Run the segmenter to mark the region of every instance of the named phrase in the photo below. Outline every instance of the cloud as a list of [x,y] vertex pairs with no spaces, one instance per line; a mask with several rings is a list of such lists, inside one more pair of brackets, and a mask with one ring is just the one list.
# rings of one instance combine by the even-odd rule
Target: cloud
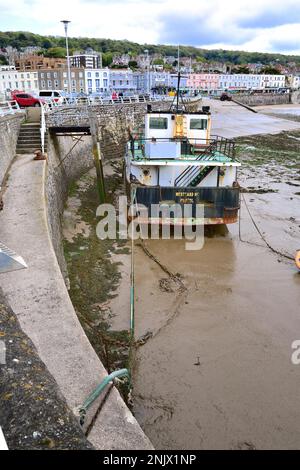
[[172,13],[167,15],[165,14],[158,18],[162,25],[159,41],[165,43],[195,45],[209,45],[224,42],[222,43],[230,42],[238,45],[242,44],[251,37],[251,33],[248,31],[238,30],[234,25],[230,25],[230,27],[221,27],[217,24],[211,23],[205,14],[201,13],[191,14]]
[[287,7],[285,4],[284,7],[279,8],[272,11],[266,10],[251,17],[244,18],[238,21],[238,26],[244,28],[251,28],[255,29],[260,28],[271,28],[282,25],[300,23],[300,4],[296,4],[298,5]]
[[58,0],[8,0],[0,0],[0,30],[25,30],[41,34],[63,36],[64,32],[60,20],[64,18],[70,19],[69,36],[75,36],[120,39],[127,39],[134,42],[156,44],[161,43],[193,45],[200,47],[272,52],[291,51],[300,53],[300,0],[242,0],[238,2],[234,0],[178,0],[72,0],[71,9],[69,3]]

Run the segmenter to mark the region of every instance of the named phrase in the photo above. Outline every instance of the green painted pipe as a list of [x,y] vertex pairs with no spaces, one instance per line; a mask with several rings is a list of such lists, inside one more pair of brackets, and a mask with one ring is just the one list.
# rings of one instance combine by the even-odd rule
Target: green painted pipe
[[108,384],[116,378],[118,377],[122,377],[126,376],[129,380],[130,379],[130,375],[128,370],[126,368],[118,370],[117,370],[113,372],[104,378],[103,380],[96,388],[87,398],[84,402],[80,409],[80,414],[85,414],[87,410],[98,397]]

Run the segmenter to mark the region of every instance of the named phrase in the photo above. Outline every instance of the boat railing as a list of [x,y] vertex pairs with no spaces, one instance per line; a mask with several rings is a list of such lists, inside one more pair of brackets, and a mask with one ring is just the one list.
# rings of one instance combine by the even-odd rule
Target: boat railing
[[[186,156],[192,155],[197,160],[201,160],[204,156],[208,157],[214,157],[216,153],[225,156],[229,159],[234,161],[235,153],[235,143],[233,140],[214,135],[207,139],[179,137],[173,138],[145,138],[140,134],[137,133],[131,137],[130,144],[130,148],[133,159],[136,157],[136,150],[142,150],[144,154],[145,146],[147,142],[156,143],[179,142],[182,144],[181,155]],[[148,157],[144,155],[144,159]]]

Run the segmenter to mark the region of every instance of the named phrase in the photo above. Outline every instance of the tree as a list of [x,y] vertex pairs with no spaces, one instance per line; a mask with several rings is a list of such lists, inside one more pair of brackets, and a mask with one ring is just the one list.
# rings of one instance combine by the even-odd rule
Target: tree
[[272,66],[268,66],[266,67],[265,67],[258,73],[263,74],[280,75],[281,75],[281,72],[276,68]]
[[164,65],[164,63],[163,59],[158,58],[153,60],[153,65]]
[[54,58],[65,58],[66,56],[66,49],[62,47],[52,47],[48,49],[46,55],[47,53],[47,57]]
[[128,66],[132,69],[134,69],[138,67],[138,63],[134,60],[130,60],[128,63]]
[[106,67],[110,65],[113,61],[113,54],[109,52],[105,53],[102,53],[102,63],[103,67]]
[[8,62],[5,56],[4,55],[0,55],[0,65],[7,65],[8,63]]

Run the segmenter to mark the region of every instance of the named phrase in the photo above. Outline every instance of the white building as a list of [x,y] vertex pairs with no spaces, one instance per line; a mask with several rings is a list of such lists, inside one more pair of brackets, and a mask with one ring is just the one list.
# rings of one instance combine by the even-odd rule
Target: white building
[[241,90],[254,89],[252,90],[258,89],[281,88],[285,87],[285,75],[275,75],[267,74],[269,75],[257,74],[221,74],[216,76],[220,77],[219,78],[219,88],[223,90],[237,89]]
[[11,91],[17,90],[22,91],[28,93],[38,93],[39,89],[38,78],[38,73],[35,71],[25,71],[27,72],[12,70],[0,70],[0,91],[7,94]]
[[264,89],[271,88],[284,88],[285,86],[285,75],[263,75],[265,74],[259,76],[263,77],[262,78],[262,88],[266,88]]
[[288,78],[288,82],[291,88],[295,90],[298,90],[300,87],[300,76],[298,75],[290,75]]
[[97,94],[104,93],[109,91],[109,87],[110,71],[107,67],[103,69],[88,69],[84,70],[85,89],[86,93],[91,94]]

